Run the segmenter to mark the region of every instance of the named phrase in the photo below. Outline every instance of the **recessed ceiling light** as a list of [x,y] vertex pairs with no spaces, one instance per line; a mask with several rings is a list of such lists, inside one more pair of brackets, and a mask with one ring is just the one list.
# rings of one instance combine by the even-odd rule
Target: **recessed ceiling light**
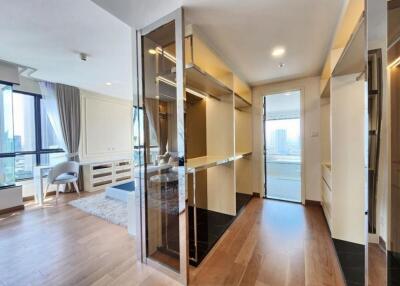
[[273,49],[272,54],[273,57],[280,57],[284,55],[285,53],[285,48],[281,47],[277,47]]
[[105,83],[107,86],[111,86],[113,84],[111,82],[107,82]]
[[279,63],[278,67],[281,68],[282,68],[286,65],[283,63]]
[[154,49],[150,49],[148,50],[149,54],[153,55],[157,54],[157,51]]

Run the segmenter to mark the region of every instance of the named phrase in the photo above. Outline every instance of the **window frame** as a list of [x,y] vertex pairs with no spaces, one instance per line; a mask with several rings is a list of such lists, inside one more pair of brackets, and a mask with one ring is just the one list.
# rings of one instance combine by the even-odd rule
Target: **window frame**
[[[61,148],[57,148],[51,149],[43,148],[42,144],[41,115],[42,111],[41,108],[41,104],[42,96],[39,94],[28,92],[16,90],[12,89],[12,94],[17,93],[22,94],[28,96],[34,96],[34,110],[35,132],[35,150],[29,151],[17,151],[6,153],[0,153],[0,158],[14,158],[14,160],[17,156],[30,155],[35,155],[36,162],[35,166],[41,165],[41,155],[43,154],[64,153],[65,151]],[[15,182],[31,180],[33,176],[32,177],[20,179],[15,178]]]

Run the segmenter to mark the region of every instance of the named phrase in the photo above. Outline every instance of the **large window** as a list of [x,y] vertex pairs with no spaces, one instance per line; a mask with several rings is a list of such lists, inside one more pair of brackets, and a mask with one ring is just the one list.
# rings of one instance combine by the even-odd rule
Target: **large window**
[[[2,90],[7,90],[8,94],[3,91],[3,95],[0,98],[0,114],[1,118],[0,127],[0,160],[0,178],[1,182],[5,181],[5,175],[1,177],[4,170],[8,170],[9,177],[14,176],[14,180],[23,180],[33,178],[33,166],[38,165],[55,164],[65,160],[64,152],[60,147],[51,124],[48,119],[45,108],[40,95],[12,91],[10,86],[6,86]],[[7,185],[11,184],[8,181]]]

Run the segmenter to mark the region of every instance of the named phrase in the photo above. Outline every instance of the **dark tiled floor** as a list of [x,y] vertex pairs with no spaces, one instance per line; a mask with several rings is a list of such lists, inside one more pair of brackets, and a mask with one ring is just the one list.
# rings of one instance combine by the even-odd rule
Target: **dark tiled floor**
[[352,286],[365,285],[365,271],[365,249],[364,245],[353,243],[346,241],[335,239],[333,239],[334,244],[339,260],[347,285]]
[[400,285],[400,253],[399,253],[392,251],[388,251],[387,256],[388,285]]
[[[194,266],[198,266],[219,239],[237,217],[229,215],[208,210],[197,208],[197,237],[198,245],[197,250],[198,258],[197,262],[190,260],[190,264]],[[195,257],[194,235],[193,208],[189,206],[189,251],[190,257]],[[237,213],[239,213],[244,206],[251,200],[251,195],[237,193],[236,196]]]

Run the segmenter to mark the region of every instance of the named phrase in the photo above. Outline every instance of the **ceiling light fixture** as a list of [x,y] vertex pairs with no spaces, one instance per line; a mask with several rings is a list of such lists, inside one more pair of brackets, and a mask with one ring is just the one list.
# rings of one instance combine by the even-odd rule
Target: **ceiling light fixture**
[[110,82],[106,82],[105,85],[110,86],[113,84]]
[[285,53],[285,48],[281,47],[277,47],[273,49],[272,54],[273,57],[280,57],[284,55]]
[[158,54],[163,56],[169,60],[174,63],[176,63],[176,59],[175,56],[174,56],[161,48],[162,47],[157,47],[154,49],[150,49],[148,50],[149,54],[154,55]]

